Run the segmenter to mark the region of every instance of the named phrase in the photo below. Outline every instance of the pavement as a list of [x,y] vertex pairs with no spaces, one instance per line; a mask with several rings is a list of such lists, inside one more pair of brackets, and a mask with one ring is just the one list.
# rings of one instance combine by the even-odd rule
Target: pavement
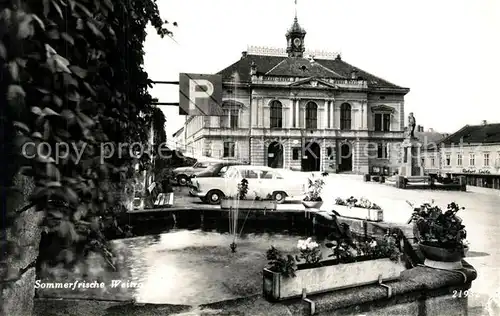
[[[361,175],[351,175],[331,174],[325,178],[325,185],[322,196],[325,204],[320,208],[327,211],[335,209],[334,200],[338,197],[347,198],[351,196],[367,198],[381,206],[384,211],[384,221],[405,224],[411,216],[412,209],[407,202],[417,205],[434,200],[434,202],[444,208],[451,202],[455,202],[466,208],[458,214],[464,221],[468,234],[467,239],[470,243],[470,250],[467,260],[478,270],[478,276],[469,292],[469,305],[476,315],[484,315],[476,311],[495,305],[500,305],[500,195],[494,190],[486,190],[469,186],[467,192],[453,191],[419,190],[402,190],[383,184],[372,182],[363,182]],[[186,206],[190,205],[194,207],[201,204],[198,198],[183,196],[180,191],[176,195],[175,202]],[[303,206],[298,201],[294,203],[287,203],[278,205],[278,209],[290,209],[303,210]],[[296,176],[306,179],[311,173],[296,172]],[[212,208],[217,208],[217,206],[204,206]]]
[[[324,178],[325,184],[322,195],[324,202],[322,209],[327,211],[335,209],[334,202],[336,197],[346,198],[353,196],[357,198],[364,197],[381,206],[384,211],[384,221],[405,224],[411,216],[412,210],[408,203],[417,205],[433,200],[444,209],[448,203],[453,201],[466,208],[459,214],[465,223],[470,244],[470,249],[467,261],[478,271],[478,278],[473,282],[471,290],[467,294],[469,298],[469,316],[487,316],[500,315],[492,310],[500,306],[500,238],[500,195],[492,194],[488,191],[478,192],[435,191],[421,190],[403,190],[377,183],[362,181],[362,176],[356,175],[341,175],[333,174]],[[87,315],[117,315],[121,312],[128,315],[168,315],[175,312],[181,315],[200,315],[201,311],[194,311],[178,305],[175,310],[159,312],[157,308],[151,308],[150,313],[143,313],[150,308],[141,309],[139,313],[134,306],[124,313],[122,309],[117,307],[116,314],[111,313],[112,309],[107,308],[100,312],[93,310]],[[270,304],[256,297],[243,302],[239,302],[243,312],[250,310],[250,306],[254,306],[256,315],[288,315],[287,309],[279,309],[277,305]],[[173,207],[217,209],[217,206],[202,204],[198,198],[188,197],[186,188],[175,188],[175,198]],[[278,205],[278,210],[282,209],[302,211],[303,207],[298,201]],[[202,311],[208,315],[225,315],[217,308]],[[64,313],[51,314],[52,308],[44,309],[47,313],[37,315],[80,315],[82,314]],[[80,303],[67,304],[67,310],[77,309]],[[296,176],[305,179],[311,174],[297,172]]]

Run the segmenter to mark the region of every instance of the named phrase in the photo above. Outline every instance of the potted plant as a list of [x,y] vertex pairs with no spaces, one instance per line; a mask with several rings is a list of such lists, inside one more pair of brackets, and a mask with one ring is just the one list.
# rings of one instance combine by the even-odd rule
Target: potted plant
[[387,235],[377,240],[373,239],[353,240],[348,225],[343,225],[343,229],[329,236],[329,241],[324,245],[332,250],[330,255],[333,259],[322,260],[322,253],[319,245],[310,238],[306,240],[299,240],[297,247],[299,251],[299,255],[284,254],[273,246],[267,253],[268,265],[263,271],[263,293],[265,298],[271,301],[287,299],[301,296],[304,288],[308,294],[315,294],[347,288],[376,283],[380,281],[396,280],[404,269],[396,236]]
[[319,178],[314,178],[314,174],[313,177],[308,179],[308,183],[307,192],[305,192],[305,197],[302,202],[306,209],[313,208],[319,209],[323,205],[323,201],[321,197],[322,190],[325,183],[323,179]]
[[414,225],[414,234],[419,243],[419,247],[425,259],[424,265],[444,269],[458,269],[462,268],[462,260],[466,255],[469,248],[466,242],[466,231],[461,218],[456,215],[458,211],[464,208],[453,202],[447,205],[447,210],[445,211],[433,204],[425,203],[414,209],[411,220]]
[[262,198],[255,193],[255,198],[251,199],[248,198],[249,187],[247,179],[243,178],[237,185],[237,194],[234,196],[226,196],[222,198],[221,203],[221,209],[254,209],[275,210],[277,207],[277,203],[272,198],[269,194],[266,198]]
[[350,217],[364,219],[378,222],[383,221],[383,212],[382,208],[378,205],[372,202],[366,198],[362,197],[359,200],[352,196],[344,200],[338,196],[335,200],[335,210],[341,215],[346,217]]

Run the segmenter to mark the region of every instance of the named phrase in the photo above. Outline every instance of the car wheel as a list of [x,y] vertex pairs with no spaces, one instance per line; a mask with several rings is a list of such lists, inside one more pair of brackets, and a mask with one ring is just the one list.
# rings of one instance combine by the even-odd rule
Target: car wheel
[[214,205],[220,204],[220,202],[224,195],[221,191],[217,190],[212,190],[208,192],[205,198],[208,203]]
[[188,182],[188,177],[185,175],[179,175],[177,178],[177,183],[182,186],[185,186]]
[[278,204],[282,204],[284,202],[287,195],[285,192],[279,191],[278,192],[274,192],[272,196],[273,200],[277,202]]

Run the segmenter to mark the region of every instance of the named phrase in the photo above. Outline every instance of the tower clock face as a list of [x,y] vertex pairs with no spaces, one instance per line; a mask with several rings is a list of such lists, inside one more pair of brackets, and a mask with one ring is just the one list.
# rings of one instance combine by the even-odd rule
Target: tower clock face
[[300,46],[302,42],[301,39],[297,38],[296,37],[293,41],[293,42],[296,47]]

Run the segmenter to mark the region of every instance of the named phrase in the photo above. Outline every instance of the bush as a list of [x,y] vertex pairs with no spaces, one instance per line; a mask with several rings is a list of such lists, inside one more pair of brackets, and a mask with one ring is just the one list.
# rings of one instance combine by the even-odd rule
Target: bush
[[[8,0],[3,2],[0,18],[0,70],[2,137],[2,166],[10,166],[2,171],[1,185],[10,187],[14,175],[20,172],[35,179],[36,186],[30,200],[45,214],[45,231],[62,237],[61,248],[66,255],[57,258],[68,264],[79,258],[66,250],[99,250],[111,261],[106,241],[102,233],[103,220],[124,209],[119,207],[111,186],[133,176],[135,163],[139,162],[142,171],[150,168],[150,157],[144,155],[138,160],[130,156],[129,150],[120,148],[117,143],[147,143],[154,109],[153,99],[147,91],[152,82],[142,68],[147,24],[151,23],[161,36],[172,35],[159,15],[155,0],[109,1],[30,0],[20,1]],[[31,142],[38,145],[43,142],[56,149],[56,144],[70,144],[68,155],[56,155],[56,151],[36,153],[31,160],[21,154],[22,146]],[[8,209],[3,209],[4,225],[10,226],[18,214]],[[110,158],[101,159],[106,152],[105,143],[113,144],[117,152]],[[64,207],[48,208],[49,200],[60,200],[66,203]],[[84,244],[84,247],[65,247],[74,243]],[[80,161],[73,151],[81,153]]]

